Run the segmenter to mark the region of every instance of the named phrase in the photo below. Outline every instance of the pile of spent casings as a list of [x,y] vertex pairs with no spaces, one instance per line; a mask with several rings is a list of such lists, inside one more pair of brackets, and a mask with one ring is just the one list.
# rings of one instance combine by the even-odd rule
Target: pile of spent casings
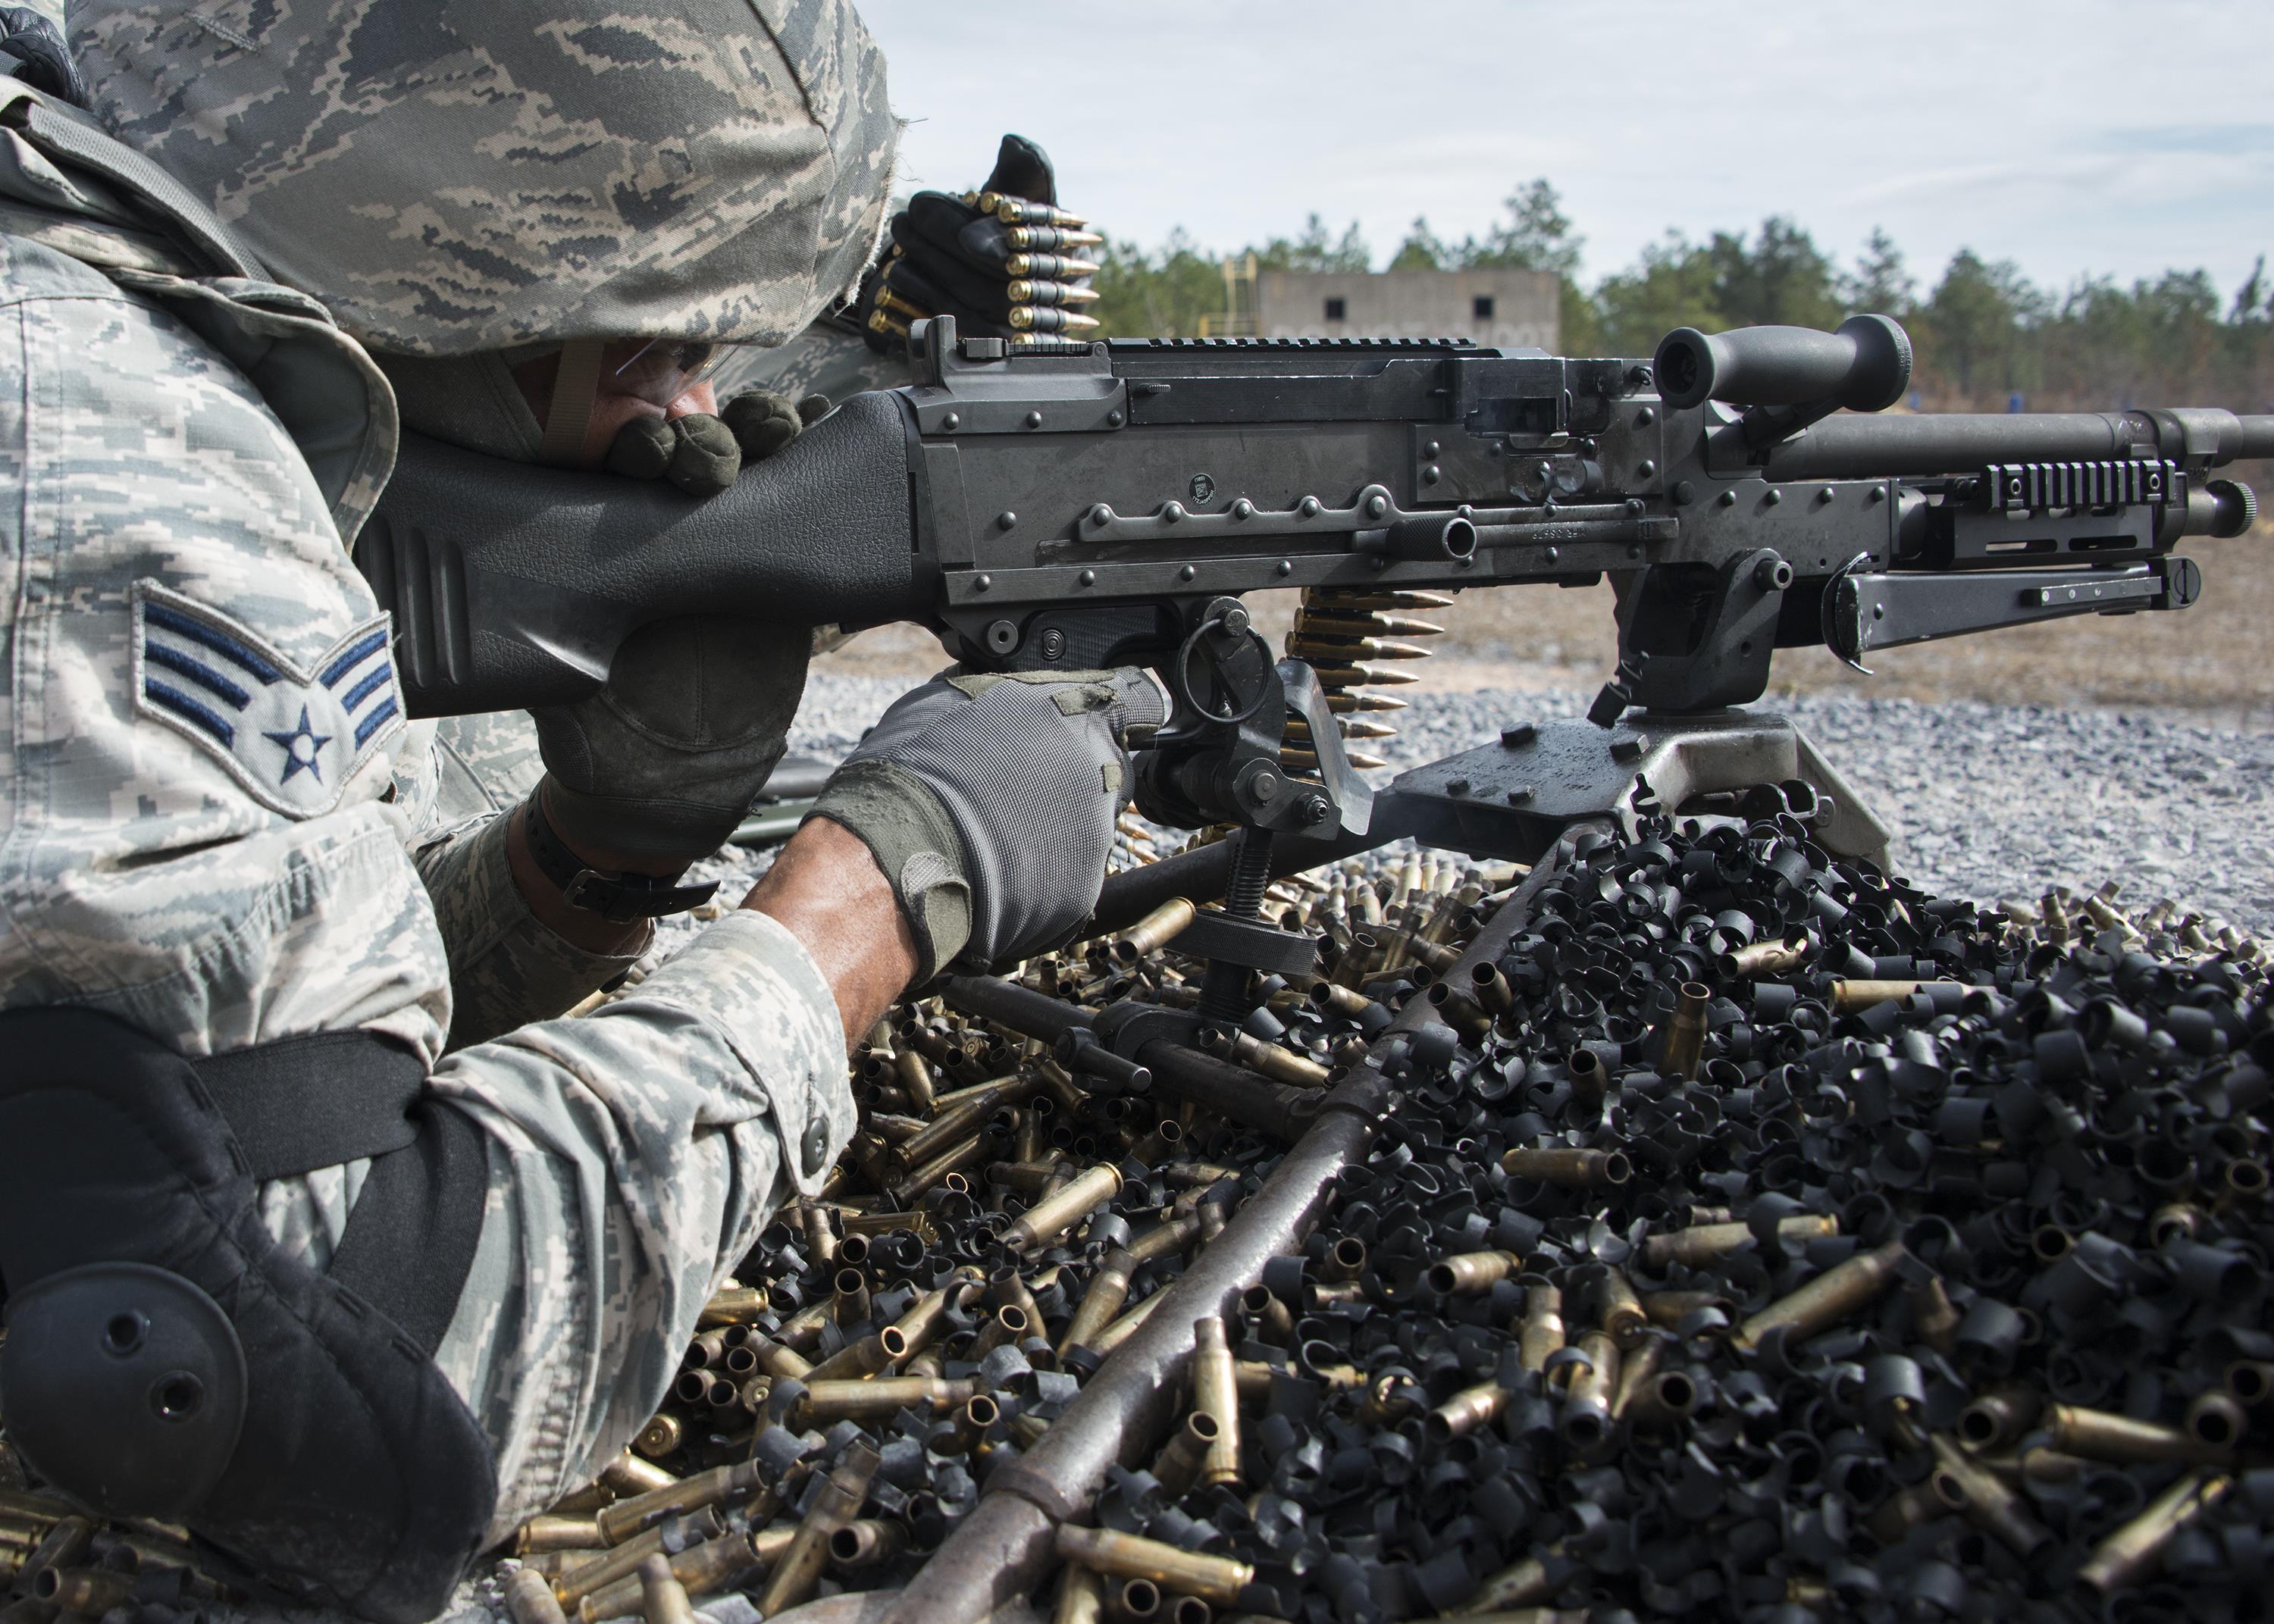
[[[2134,915],[2104,891],[1992,911],[1933,898],[1813,846],[1807,804],[1757,791],[1739,817],[1645,821],[1638,839],[1590,834],[1519,893],[1526,921],[1493,961],[1459,955],[1509,878],[1433,858],[1367,859],[1275,888],[1275,908],[1328,936],[1323,977],[1266,982],[1241,1041],[1215,1049],[1284,1088],[1314,1088],[1371,1048],[1404,1091],[1299,1254],[1269,1262],[1228,1323],[1203,1320],[1171,1428],[1123,1452],[1088,1527],[1058,1530],[1063,1571],[1035,1600],[1065,1620],[1246,1614],[1343,1622],[1425,1617],[1833,1619],[2261,1617],[2274,1531],[2274,1347],[2263,1302],[2274,1228],[2266,1177],[2274,1019],[2258,945],[2159,905]],[[990,1470],[1032,1446],[1192,1257],[1273,1171],[1281,1142],[1199,1109],[1089,1092],[1039,1043],[933,1003],[906,1011],[855,1060],[863,1132],[827,1192],[767,1234],[639,1450],[683,1482],[597,1511],[598,1532],[664,1554],[696,1595],[742,1590],[767,1613],[819,1592],[906,1583],[975,1501]],[[1108,944],[1028,966],[1026,985],[1092,1005],[1127,995],[1188,1004],[1201,967],[1175,952],[1175,909]],[[625,1546],[546,1560],[550,1598],[597,1620],[641,1603]],[[1445,1024],[1387,1030],[1415,997]],[[541,1519],[532,1545],[584,1537]],[[734,1485],[690,1515],[694,1483]]]

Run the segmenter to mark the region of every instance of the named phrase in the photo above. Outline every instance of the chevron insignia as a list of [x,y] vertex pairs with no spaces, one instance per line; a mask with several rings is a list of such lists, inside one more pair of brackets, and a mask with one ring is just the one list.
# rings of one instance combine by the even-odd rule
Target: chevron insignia
[[386,614],[358,625],[305,669],[242,623],[214,608],[144,579],[132,587],[132,695],[138,713],[173,729],[215,756],[261,803],[296,820],[327,813],[338,804],[349,778],[404,725]]

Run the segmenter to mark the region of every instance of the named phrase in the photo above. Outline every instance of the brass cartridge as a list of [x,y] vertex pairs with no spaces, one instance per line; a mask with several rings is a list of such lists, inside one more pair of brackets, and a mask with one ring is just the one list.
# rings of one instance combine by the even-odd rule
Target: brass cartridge
[[831,1539],[838,1530],[856,1519],[881,1461],[877,1449],[863,1436],[847,1445],[835,1467],[823,1481],[804,1517],[771,1574],[757,1604],[761,1614],[771,1619],[809,1598],[828,1558]]
[[1785,1328],[1788,1341],[1798,1342],[1869,1306],[1894,1281],[1906,1251],[1898,1239],[1827,1269],[1781,1299],[1745,1320],[1739,1327],[1735,1340],[1740,1347],[1751,1348],[1773,1329]]
[[1631,1177],[1631,1163],[1623,1152],[1567,1148],[1521,1149],[1508,1150],[1502,1158],[1502,1169],[1512,1177],[1523,1177],[1561,1187],[1580,1188],[1623,1185]]
[[1002,1243],[1014,1252],[1050,1242],[1120,1192],[1122,1177],[1118,1168],[1109,1163],[1098,1163],[1080,1175],[1058,1192],[1038,1202],[1006,1229]]
[[1254,1568],[1246,1562],[1189,1552],[1166,1543],[1108,1530],[1061,1523],[1055,1538],[1059,1556],[1110,1577],[1145,1580],[1167,1590],[1197,1597],[1217,1606],[1237,1607],[1240,1595],[1254,1581]]
[[1191,1375],[1194,1409],[1213,1418],[1216,1429],[1200,1471],[1201,1482],[1211,1486],[1240,1482],[1241,1446],[1236,1373],[1224,1324],[1220,1316],[1209,1315],[1195,1320]]

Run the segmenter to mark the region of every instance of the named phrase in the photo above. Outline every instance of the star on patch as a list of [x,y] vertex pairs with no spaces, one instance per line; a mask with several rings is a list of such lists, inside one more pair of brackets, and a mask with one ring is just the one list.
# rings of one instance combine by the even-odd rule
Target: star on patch
[[320,784],[322,780],[316,756],[330,741],[332,735],[316,734],[311,726],[308,707],[305,703],[301,707],[297,728],[290,731],[267,731],[263,736],[285,749],[286,756],[280,784],[289,783],[297,773],[305,770]]

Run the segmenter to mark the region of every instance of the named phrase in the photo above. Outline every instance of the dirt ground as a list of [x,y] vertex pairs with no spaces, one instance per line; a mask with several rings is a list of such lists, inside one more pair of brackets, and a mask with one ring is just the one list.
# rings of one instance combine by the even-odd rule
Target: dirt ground
[[[2274,523],[2263,523],[2248,538],[2190,541],[2185,549],[2202,565],[2205,583],[2202,599],[2185,613],[2085,617],[1883,651],[1871,658],[1875,676],[1860,676],[1822,649],[1780,650],[1769,695],[1807,693],[2171,712],[2203,725],[2254,732],[2274,732]],[[1608,676],[1612,663],[1612,595],[1607,586],[1585,590],[1513,589],[1471,593],[1434,618],[1449,628],[1432,659],[1419,665],[1422,688],[1593,689]],[[934,640],[907,626],[868,631],[816,665],[842,674],[920,678],[938,668],[944,658]],[[1294,593],[1275,591],[1251,595],[1260,628],[1276,643],[1291,613]]]

